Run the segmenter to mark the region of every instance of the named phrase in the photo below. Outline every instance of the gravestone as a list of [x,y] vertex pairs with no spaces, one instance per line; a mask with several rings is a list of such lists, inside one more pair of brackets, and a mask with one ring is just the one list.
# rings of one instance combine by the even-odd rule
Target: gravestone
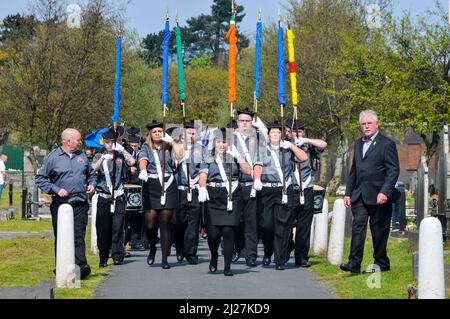
[[438,207],[436,217],[441,221],[443,228],[444,233],[446,238],[450,238],[450,187],[450,166],[448,126],[444,126],[443,130],[441,134],[440,141],[438,148],[439,157],[438,158],[436,177],[436,189],[439,196],[438,199]]
[[426,159],[423,155],[422,157],[417,170],[418,182],[415,194],[415,208],[417,215],[417,225],[419,225],[424,218],[429,217],[428,212],[428,192],[429,186],[428,167],[426,163]]

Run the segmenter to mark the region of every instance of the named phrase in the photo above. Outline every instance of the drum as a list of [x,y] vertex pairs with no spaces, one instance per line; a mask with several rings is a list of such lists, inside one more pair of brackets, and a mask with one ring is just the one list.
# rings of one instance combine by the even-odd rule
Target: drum
[[143,202],[142,187],[141,185],[129,184],[124,184],[124,191],[126,198],[126,210],[129,211],[142,211],[143,209]]
[[322,213],[323,203],[325,198],[326,192],[325,188],[322,187],[318,185],[314,185],[314,191],[313,189],[314,197],[314,214],[318,214]]

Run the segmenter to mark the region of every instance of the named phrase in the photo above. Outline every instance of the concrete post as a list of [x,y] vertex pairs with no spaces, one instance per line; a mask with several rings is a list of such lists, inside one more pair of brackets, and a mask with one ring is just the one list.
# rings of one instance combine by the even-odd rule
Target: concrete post
[[98,198],[98,194],[94,194],[92,198],[91,205],[91,250],[90,250],[92,255],[98,256],[99,253],[97,245],[96,221],[97,208]]
[[333,216],[331,225],[329,245],[328,248],[328,261],[333,265],[339,265],[342,263],[344,250],[345,228],[346,210],[343,199],[337,199],[334,203],[333,212]]
[[444,265],[443,249],[442,226],[440,221],[434,217],[428,217],[423,219],[420,225],[419,238],[419,265],[418,288],[418,299],[445,299],[445,288]]
[[74,243],[74,218],[72,205],[64,204],[58,208],[57,231],[57,240],[56,263],[56,286],[59,288],[75,288],[76,282],[75,250]]
[[313,219],[311,224],[310,241],[310,248],[313,248],[314,246],[315,226],[316,214],[314,214]]
[[328,231],[328,201],[325,199],[323,203],[322,212],[321,214],[316,214],[315,219],[314,247],[314,256],[326,256],[327,251]]

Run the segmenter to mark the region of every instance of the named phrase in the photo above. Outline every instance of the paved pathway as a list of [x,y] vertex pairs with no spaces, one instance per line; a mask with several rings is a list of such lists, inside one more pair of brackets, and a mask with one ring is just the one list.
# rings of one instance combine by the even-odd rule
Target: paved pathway
[[[210,274],[208,268],[210,255],[206,240],[201,240],[199,249],[200,265],[189,265],[185,262],[178,264],[174,255],[169,257],[169,262],[173,268],[164,271],[161,266],[161,256],[159,246],[154,266],[149,267],[146,263],[147,252],[132,252],[132,257],[127,259],[124,265],[118,266],[113,266],[108,279],[96,290],[95,295],[97,299],[306,299],[323,299],[336,298],[332,291],[316,277],[310,269],[299,269],[294,267],[292,257],[285,271],[276,271],[273,264],[268,267],[259,266],[255,268],[248,268],[242,258],[236,264],[231,265],[235,276],[226,278],[223,274],[223,258],[219,256],[218,271],[214,274]],[[259,248],[262,257],[262,247]]]

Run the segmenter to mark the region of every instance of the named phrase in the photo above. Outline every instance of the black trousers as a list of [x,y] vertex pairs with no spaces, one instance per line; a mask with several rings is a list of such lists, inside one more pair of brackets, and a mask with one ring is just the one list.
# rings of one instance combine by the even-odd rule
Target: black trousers
[[285,264],[288,251],[288,244],[292,226],[292,215],[291,210],[287,205],[281,204],[282,192],[281,188],[266,187],[261,191],[262,201],[262,206],[264,207],[264,211],[261,216],[260,226],[262,227],[262,239],[264,247],[264,257],[271,257],[274,253],[274,263],[281,265]]
[[221,226],[207,225],[206,229],[208,236],[208,244],[211,254],[212,259],[218,259],[218,249],[220,245],[222,236],[223,238],[223,244],[224,266],[225,269],[230,269],[234,244],[234,230],[236,226]]
[[144,223],[144,215],[142,211],[126,211],[126,215],[128,216],[128,222],[129,242],[132,248],[135,248],[146,243],[146,239]]
[[176,217],[174,219],[175,224],[173,240],[177,251],[181,251],[185,257],[197,257],[197,252],[199,241],[199,231],[201,223],[202,211],[201,205],[198,201],[198,190],[194,189],[192,192],[192,202],[187,202],[187,191],[179,191],[180,207],[175,213]]
[[294,213],[297,217],[296,231],[295,236],[295,260],[296,264],[300,264],[308,261],[309,257],[310,243],[311,227],[314,215],[314,195],[313,186],[305,189],[304,193],[305,199],[305,204],[295,208]]
[[367,227],[368,220],[372,235],[374,251],[373,257],[376,264],[383,268],[390,267],[390,261],[387,255],[387,244],[390,231],[390,225],[392,214],[392,203],[390,202],[384,205],[366,205],[361,198],[351,205],[353,217],[351,245],[349,260],[349,264],[353,267],[360,267],[363,259],[365,239],[366,239]]
[[235,230],[235,249],[239,252],[243,251],[246,259],[257,259],[258,230],[258,224],[259,220],[257,212],[257,200],[259,192],[257,192],[257,197],[253,198],[250,197],[252,186],[247,186],[242,188],[241,199],[242,214],[240,225]]
[[[85,241],[86,228],[88,223],[88,217],[89,205],[87,201],[85,203],[81,203],[71,204],[73,209],[74,217],[74,230],[75,252],[75,263],[79,266],[87,265],[86,253],[85,252],[86,248]],[[60,205],[65,204],[61,202],[57,202],[53,201],[50,207],[51,214],[52,218],[52,223],[54,234],[55,239],[54,248],[56,258],[57,236],[57,231],[58,209]]]
[[105,199],[101,197],[98,197],[96,222],[97,238],[97,245],[99,250],[100,262],[106,262],[109,257],[109,252],[111,248],[112,259],[115,261],[122,262],[124,258],[125,249],[124,248],[125,224],[125,196],[121,196],[115,200],[115,210],[112,214],[110,210],[111,204],[111,199]]

